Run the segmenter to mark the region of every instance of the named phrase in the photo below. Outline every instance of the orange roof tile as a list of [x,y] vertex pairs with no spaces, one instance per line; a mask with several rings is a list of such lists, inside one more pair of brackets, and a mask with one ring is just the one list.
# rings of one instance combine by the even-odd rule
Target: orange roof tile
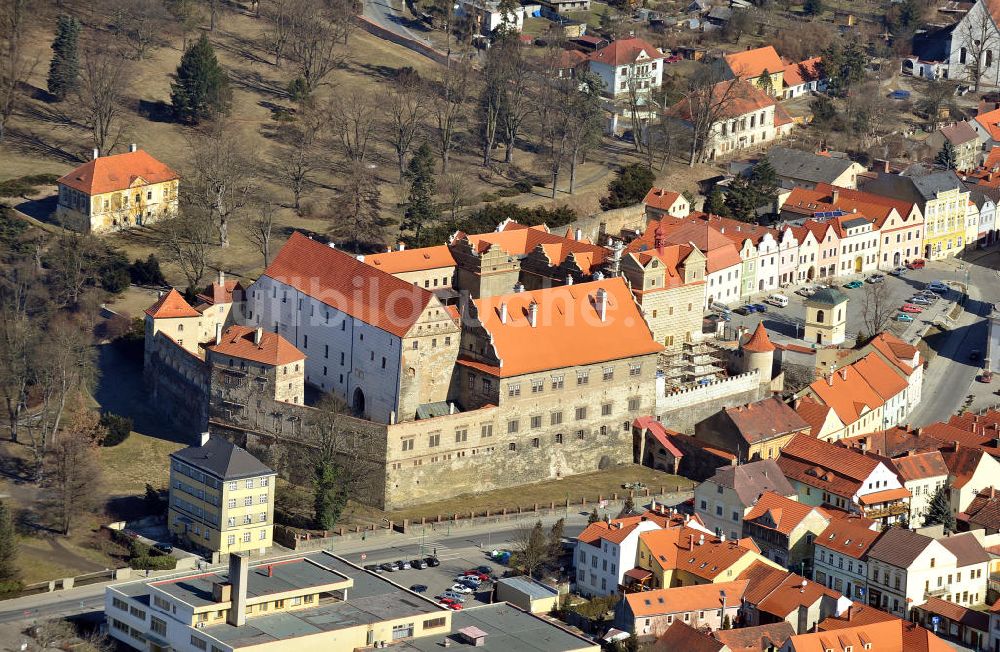
[[789,480],[794,480],[823,490],[836,495],[849,498],[855,495],[880,462],[878,460],[855,451],[806,435],[796,435],[782,448],[777,463]]
[[837,518],[831,520],[827,528],[814,539],[814,544],[819,545],[836,552],[858,559],[862,558],[881,535],[881,531],[873,531],[862,523],[856,522],[846,518]]
[[[502,378],[540,371],[635,357],[655,353],[664,348],[655,341],[623,279],[619,277],[604,280],[482,298],[473,301],[481,325],[489,334],[499,364],[463,359],[458,363],[472,366],[485,364],[494,368]],[[605,318],[601,321],[598,308],[598,298],[602,292],[606,299]],[[537,309],[536,326],[531,326],[529,314],[532,305]],[[501,314],[505,307],[507,315],[504,322]]]
[[651,554],[651,560],[664,570],[676,569],[686,571],[711,582],[747,554],[760,554],[751,540],[724,540],[699,530],[685,526],[675,528],[655,530],[640,534],[640,540],[645,543]]
[[909,622],[870,606],[856,602],[851,608],[839,616],[830,616],[819,623],[817,627],[820,631],[837,632],[841,630],[867,626],[875,624],[889,622],[901,628],[902,650],[909,652],[952,652],[952,648],[928,630],[914,623]]
[[852,364],[836,370],[826,378],[822,378],[813,382],[808,388],[822,401],[833,409],[843,424],[848,425],[855,423],[867,409],[875,410],[886,402],[871,386],[857,369]]
[[863,495],[858,500],[863,504],[869,506],[881,503],[900,500],[911,496],[911,492],[907,489],[903,487],[887,489]]
[[[982,461],[984,456],[989,455],[983,449],[954,444],[946,448],[942,449],[941,453],[948,467],[950,474],[955,477],[951,484],[955,488],[962,488],[969,482]],[[932,426],[928,426],[925,430],[931,430]]]
[[644,233],[626,246],[625,253],[645,252],[651,255],[658,255],[657,242],[662,244],[693,245],[706,256],[706,270],[708,274],[742,264],[742,260],[738,250],[728,238],[711,225],[698,219],[694,213],[687,218],[678,218],[668,215],[657,221],[652,221],[648,224]]
[[201,314],[193,308],[176,289],[171,288],[167,293],[163,295],[151,306],[145,310],[145,314],[155,319],[183,318],[188,317],[197,317]]
[[83,164],[57,180],[58,184],[64,185],[90,195],[123,190],[131,187],[137,179],[142,179],[148,184],[160,183],[180,178],[178,174],[143,150],[99,157]]
[[456,265],[450,249],[446,244],[428,247],[418,248],[367,255],[363,257],[363,262],[389,274],[393,274],[451,267]]
[[840,597],[841,594],[784,569],[770,566],[758,560],[751,564],[740,574],[739,579],[747,579],[750,583],[745,594],[745,601],[755,606],[759,610],[783,619],[801,607],[810,607],[825,596]]
[[740,248],[745,240],[750,240],[754,246],[759,246],[765,235],[770,234],[776,242],[780,240],[780,233],[775,229],[755,224],[750,224],[734,219],[694,210],[690,215],[690,219],[697,219],[709,224],[732,241]]
[[783,621],[776,623],[725,630],[716,630],[711,635],[729,648],[729,652],[758,652],[771,649],[781,649],[784,643],[795,633],[790,623]]
[[785,66],[773,46],[766,46],[725,55],[725,60],[731,71],[741,79],[753,79],[760,76],[766,70],[770,75],[783,71]]
[[261,330],[259,343],[255,343],[257,329],[243,326],[231,326],[223,333],[219,344],[211,344],[206,347],[211,352],[252,361],[267,365],[275,366],[284,365],[305,359],[305,355],[283,337],[275,333]]
[[223,303],[233,303],[233,295],[238,289],[242,291],[242,286],[238,280],[224,280],[221,284],[217,281],[213,282],[206,288],[205,292],[199,294],[198,298],[208,304],[202,308]]
[[907,381],[888,363],[874,353],[869,353],[850,365],[865,379],[869,386],[886,402],[906,390],[908,386]]
[[904,481],[918,480],[948,475],[948,468],[939,450],[934,450],[923,452],[909,451],[908,455],[890,460],[892,464]]
[[[711,102],[718,107],[719,118],[729,119],[739,117],[751,112],[775,105],[775,100],[754,85],[748,82],[737,80],[728,80],[717,83],[712,89]],[[690,120],[692,115],[691,102],[700,101],[697,97],[681,100],[668,109],[668,114],[682,120]]]
[[755,521],[768,514],[774,526],[767,525],[763,522],[758,522],[757,526],[775,530],[783,534],[788,535],[807,517],[813,512],[815,508],[770,491],[762,493],[755,505],[744,515],[744,521]]
[[434,298],[432,293],[358,261],[355,257],[313,240],[295,231],[262,275],[285,284],[335,309],[399,337],[404,337]]
[[689,611],[720,609],[724,603],[729,606],[736,606],[743,596],[748,584],[746,580],[735,581],[661,589],[627,594],[624,597],[634,617],[643,617]]
[[996,109],[979,115],[974,118],[986,131],[989,135],[990,139],[996,141],[1000,140],[1000,109]]
[[[530,227],[511,221],[507,221],[499,226],[499,230],[482,234],[467,234],[459,231],[451,238],[450,247],[466,241],[474,252],[481,254],[496,246],[509,255],[519,257],[525,256],[542,246],[542,251],[546,254],[553,265],[559,265],[572,254],[583,272],[589,274],[592,268],[602,265],[611,254],[608,249],[585,240],[576,240],[571,237],[558,235],[550,232],[544,224]],[[543,245],[559,245],[547,248]]]
[[681,197],[680,193],[666,190],[662,188],[652,187],[646,195],[642,203],[648,206],[666,211],[670,209],[675,202]]
[[761,353],[774,351],[775,347],[768,337],[767,331],[762,322],[759,322],[757,327],[748,341],[742,345],[742,350],[757,353]]
[[795,409],[799,416],[811,426],[810,435],[817,437],[826,421],[828,413],[832,408],[819,402],[809,396],[803,396],[796,401],[795,405]]
[[895,622],[881,622],[853,627],[847,627],[831,632],[820,632],[799,634],[791,637],[787,644],[795,652],[826,652],[830,650],[845,650],[849,648],[874,652],[902,652],[903,648],[902,626]]
[[797,86],[807,82],[815,81],[822,78],[821,65],[822,61],[822,57],[814,57],[800,62],[787,65],[784,69],[783,79],[784,87]]
[[590,54],[587,59],[592,62],[616,66],[635,62],[642,58],[651,60],[664,58],[663,54],[656,48],[645,40],[637,38],[615,40],[605,47]]

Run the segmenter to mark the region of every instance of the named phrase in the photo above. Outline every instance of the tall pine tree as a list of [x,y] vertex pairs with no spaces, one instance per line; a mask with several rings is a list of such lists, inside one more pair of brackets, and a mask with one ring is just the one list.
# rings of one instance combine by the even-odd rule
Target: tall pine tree
[[51,47],[54,53],[51,61],[48,75],[47,86],[49,93],[59,101],[63,100],[78,87],[79,79],[79,67],[78,44],[81,27],[80,22],[72,16],[62,15],[58,18],[56,34]]
[[937,154],[935,158],[935,163],[948,170],[957,168],[956,152],[954,147],[950,141],[945,140],[941,149]]
[[196,123],[220,114],[228,113],[232,94],[228,77],[218,61],[215,53],[206,35],[202,34],[200,38],[185,51],[176,73],[176,80],[171,86],[171,101],[175,115],[181,122]]
[[427,144],[423,143],[415,152],[408,165],[404,177],[409,181],[410,187],[409,193],[405,206],[404,218],[400,230],[412,233],[410,241],[414,246],[421,246],[421,232],[439,218],[439,210],[434,200],[436,188],[434,154]]
[[944,484],[937,489],[925,512],[923,525],[926,526],[939,524],[943,525],[946,533],[954,531],[955,525],[955,519],[951,509],[950,498],[950,485]]

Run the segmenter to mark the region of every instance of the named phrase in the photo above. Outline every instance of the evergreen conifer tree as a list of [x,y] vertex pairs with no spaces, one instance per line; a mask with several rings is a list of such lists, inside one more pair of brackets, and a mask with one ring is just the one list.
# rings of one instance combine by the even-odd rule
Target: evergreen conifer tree
[[588,516],[588,524],[592,524],[597,522],[601,520],[596,507],[592,511]]
[[17,552],[18,552],[16,534],[11,513],[6,503],[0,500],[0,583],[10,582],[16,580],[18,575],[16,564]]
[[411,243],[416,246],[421,246],[421,232],[439,218],[439,210],[434,200],[436,188],[434,155],[427,143],[422,143],[411,158],[404,176],[410,183],[409,193],[405,206],[404,218],[401,225],[402,230],[412,233]]
[[729,212],[725,202],[725,197],[720,190],[716,188],[711,191],[706,199],[703,209],[706,212],[714,215],[729,216]]
[[957,166],[956,154],[955,149],[951,142],[946,139],[941,149],[937,154],[935,158],[935,163],[948,170],[955,169]]
[[80,23],[76,18],[66,15],[60,15],[57,24],[56,34],[51,46],[53,53],[48,75],[47,86],[49,93],[61,102],[78,87],[79,80],[79,67],[78,44],[81,27]]
[[228,77],[218,61],[213,48],[204,33],[198,40],[189,46],[182,57],[176,73],[176,80],[171,86],[171,101],[176,117],[183,122],[196,123],[219,114],[228,114],[231,97],[231,90]]
[[947,484],[943,484],[935,493],[924,515],[924,526],[940,524],[944,526],[945,532],[950,532],[954,531],[955,525],[955,519],[951,509],[949,494],[950,494],[950,488]]

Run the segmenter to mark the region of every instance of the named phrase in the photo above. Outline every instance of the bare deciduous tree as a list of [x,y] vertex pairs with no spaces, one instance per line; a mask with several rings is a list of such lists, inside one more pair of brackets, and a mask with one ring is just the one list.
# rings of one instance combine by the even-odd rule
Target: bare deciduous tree
[[544,161],[552,181],[552,199],[556,197],[560,175],[565,164],[569,146],[569,139],[573,117],[567,102],[573,99],[573,94],[578,92],[574,81],[570,78],[560,78],[551,73],[538,88],[534,97],[536,109],[535,113],[536,129]]
[[872,337],[883,331],[896,310],[896,306],[885,283],[866,283],[863,294],[862,303],[862,320],[867,336]]
[[36,357],[36,347],[40,342],[38,330],[30,319],[39,301],[46,303],[48,298],[39,279],[37,268],[29,263],[9,267],[0,284],[0,393],[6,406],[11,441],[17,442],[20,418],[27,402],[29,385],[31,381]]
[[158,222],[152,227],[155,231],[159,248],[165,258],[179,267],[186,278],[189,288],[199,288],[208,268],[209,258],[213,243],[215,230],[204,210],[189,207],[180,211],[177,216]]
[[570,175],[568,192],[572,194],[575,190],[577,170],[581,156],[591,147],[599,141],[602,133],[601,118],[603,114],[599,92],[601,80],[590,73],[584,73],[577,78],[577,86],[573,89],[569,89],[566,108],[569,113],[569,118],[566,123],[566,130]]
[[455,133],[464,119],[469,90],[470,65],[464,61],[451,61],[442,73],[432,107],[436,123],[437,142],[442,162],[442,173],[448,172],[450,154],[454,144]]
[[373,95],[359,91],[348,94],[334,94],[329,104],[329,125],[333,136],[346,159],[353,163],[362,163],[366,160],[378,123],[379,109],[377,101]]
[[265,269],[270,264],[271,243],[275,222],[276,209],[270,201],[264,201],[257,208],[256,214],[248,220],[246,227],[248,239],[262,255]]
[[402,181],[406,165],[406,159],[417,135],[424,126],[423,121],[427,106],[420,88],[408,83],[397,83],[387,90],[381,103],[384,116],[386,138],[396,155],[400,181]]
[[451,220],[455,222],[458,208],[469,198],[471,187],[465,174],[452,172],[443,176],[439,188],[440,193],[445,198],[445,203],[449,209]]
[[288,57],[298,64],[300,77],[303,83],[305,96],[309,96],[322,84],[332,71],[343,63],[343,55],[338,47],[339,33],[337,22],[331,17],[322,0],[298,0],[298,5],[294,10],[286,44]]
[[94,50],[85,52],[77,93],[78,109],[81,114],[81,121],[91,129],[93,146],[103,154],[111,152],[118,143],[124,132],[126,126],[123,117],[125,113],[124,98],[124,91],[129,81],[129,65],[124,61],[105,52]]
[[690,149],[689,165],[693,166],[698,162],[704,161],[715,138],[715,127],[726,118],[732,104],[746,93],[746,82],[724,79],[724,74],[719,67],[703,64],[689,77],[687,91],[680,107],[680,117],[690,124],[692,135]]
[[189,203],[204,210],[217,230],[221,247],[229,245],[229,227],[232,221],[237,218],[251,201],[258,188],[258,168],[255,153],[240,133],[219,126],[211,133],[192,142],[193,166],[194,170],[187,199]]
[[340,194],[331,204],[331,212],[336,221],[335,233],[341,236],[352,240],[356,252],[360,252],[360,245],[364,243],[381,243],[384,239],[385,223],[381,216],[381,195],[379,187],[379,180],[373,165],[357,162],[349,162],[345,181]]
[[7,125],[16,108],[23,99],[25,86],[38,60],[28,60],[23,39],[29,8],[28,0],[0,0],[0,143],[4,140]]
[[326,121],[315,112],[308,110],[302,113],[299,123],[286,125],[280,131],[279,135],[282,145],[278,153],[277,164],[280,175],[287,183],[293,195],[294,207],[296,211],[301,211],[301,199],[314,174],[319,170],[326,167],[325,151],[319,144],[325,129]]
[[295,17],[298,10],[299,0],[266,0],[262,14],[269,25],[264,34],[265,42],[269,50],[274,56],[276,66],[280,66],[286,50],[295,22]]
[[152,47],[157,45],[170,17],[164,4],[159,0],[118,0],[112,7],[110,18],[112,29],[117,38],[116,44],[122,57],[132,57],[142,60]]
[[47,490],[46,500],[56,529],[66,536],[82,516],[98,507],[100,499],[99,489],[102,479],[102,469],[98,457],[97,444],[85,433],[71,428],[48,451],[45,459],[44,484]]
[[[959,30],[960,48],[959,62],[964,68],[965,77],[973,84],[975,92],[979,92],[984,72],[996,70],[999,62],[995,61],[998,42],[996,27],[986,4],[977,4],[968,14]],[[986,81],[993,85],[1000,82],[999,78]]]

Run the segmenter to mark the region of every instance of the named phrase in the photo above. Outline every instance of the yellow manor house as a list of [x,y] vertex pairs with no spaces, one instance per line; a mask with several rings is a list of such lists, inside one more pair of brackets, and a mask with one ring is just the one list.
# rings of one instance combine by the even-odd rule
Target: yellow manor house
[[94,158],[57,180],[58,194],[57,218],[66,226],[77,230],[104,233],[153,222],[163,217],[177,214],[179,174],[132,143],[129,152],[103,157],[94,149]]

